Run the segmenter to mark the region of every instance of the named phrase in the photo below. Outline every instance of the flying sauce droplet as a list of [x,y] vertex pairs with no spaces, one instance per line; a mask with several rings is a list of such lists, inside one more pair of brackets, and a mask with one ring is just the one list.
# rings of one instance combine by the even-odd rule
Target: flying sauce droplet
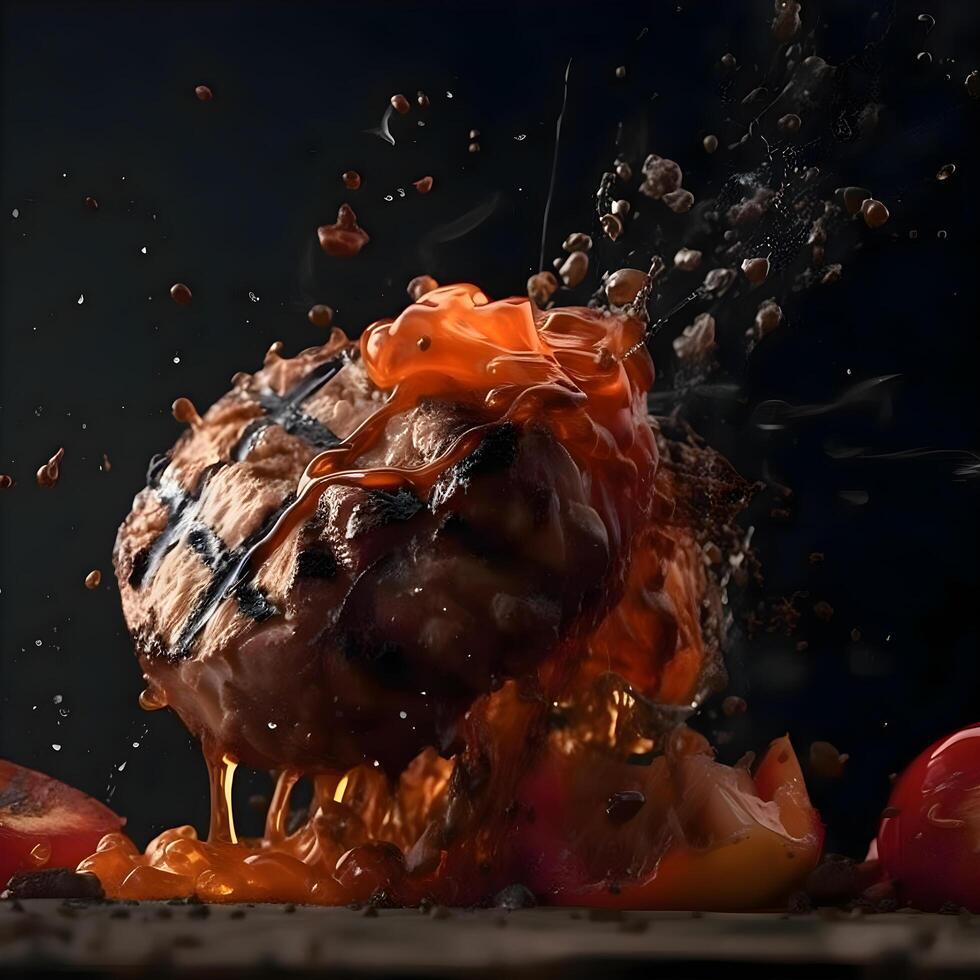
[[37,470],[36,476],[37,486],[44,488],[53,488],[59,482],[60,476],[60,465],[64,455],[64,448],[60,448],[47,462]]

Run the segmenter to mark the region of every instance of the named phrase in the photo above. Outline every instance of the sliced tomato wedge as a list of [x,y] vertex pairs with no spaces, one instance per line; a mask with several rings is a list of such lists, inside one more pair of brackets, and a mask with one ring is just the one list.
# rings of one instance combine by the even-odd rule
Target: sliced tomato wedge
[[824,834],[819,816],[810,804],[800,767],[788,737],[775,740],[753,776],[746,766],[729,767],[716,762],[707,741],[687,729],[671,737],[667,751],[647,766],[633,766],[594,750],[564,754],[556,744],[524,785],[522,799],[532,817],[518,832],[518,851],[532,889],[554,904],[628,908],[731,911],[782,907],[819,860]]
[[103,835],[120,830],[125,821],[104,805],[86,794],[42,773],[0,759],[0,890],[15,872],[48,867],[76,867],[81,860],[94,852]]

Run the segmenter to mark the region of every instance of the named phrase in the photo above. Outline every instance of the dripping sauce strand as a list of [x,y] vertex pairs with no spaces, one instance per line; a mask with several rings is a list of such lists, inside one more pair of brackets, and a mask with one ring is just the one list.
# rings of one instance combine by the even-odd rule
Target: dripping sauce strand
[[[582,470],[595,507],[608,523],[616,522],[624,485],[654,496],[637,478],[656,464],[656,450],[646,418],[645,396],[653,381],[653,363],[642,346],[647,324],[640,315],[615,316],[591,309],[563,308],[541,313],[525,298],[492,302],[472,284],[432,290],[393,321],[380,321],[367,328],[360,341],[363,362],[374,386],[390,393],[386,401],[341,444],[323,451],[308,464],[291,505],[242,561],[229,589],[217,598],[201,628],[222,600],[277,551],[313,513],[326,489],[335,484],[390,490],[407,486],[424,501],[444,474],[474,450],[490,427],[506,422],[546,424]],[[394,788],[379,771],[362,766],[346,774],[316,775],[309,819],[292,834],[286,833],[291,793],[301,773],[280,773],[261,839],[238,839],[232,812],[232,783],[237,762],[218,745],[203,745],[211,786],[211,820],[207,842],[188,826],[169,829],[152,841],[143,854],[122,834],[109,834],[78,869],[97,874],[111,897],[146,899],[196,896],[205,901],[275,900],[334,904],[367,899],[381,888],[393,900],[409,905],[432,893],[456,898],[445,851],[436,844],[426,848],[426,827],[445,813],[451,782],[465,775],[457,763],[427,750],[414,760]],[[430,397],[474,407],[481,421],[458,436],[433,460],[415,467],[358,466],[358,461],[382,440],[388,421]],[[471,712],[467,723],[490,731],[498,761],[496,779],[514,779],[542,713],[541,705],[521,696],[511,681]],[[548,697],[569,678],[560,658],[551,672]],[[165,705],[164,693],[148,689],[140,701],[149,709]],[[492,839],[482,831],[480,850],[492,856]],[[473,825],[486,815],[486,803],[469,814]],[[486,793],[492,805],[507,795]]]

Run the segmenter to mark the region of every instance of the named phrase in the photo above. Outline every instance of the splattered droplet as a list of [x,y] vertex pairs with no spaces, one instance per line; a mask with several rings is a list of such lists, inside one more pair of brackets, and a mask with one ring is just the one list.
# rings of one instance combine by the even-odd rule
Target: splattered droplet
[[64,448],[59,448],[57,452],[42,466],[37,471],[36,476],[37,486],[44,488],[52,488],[57,485],[61,475],[60,466],[62,460],[64,456]]
[[323,304],[316,304],[309,309],[307,316],[310,323],[319,328],[326,328],[331,325],[333,318],[333,310],[330,306]]
[[170,290],[170,294],[173,301],[180,306],[187,306],[192,302],[193,295],[189,287],[181,282],[173,284]]

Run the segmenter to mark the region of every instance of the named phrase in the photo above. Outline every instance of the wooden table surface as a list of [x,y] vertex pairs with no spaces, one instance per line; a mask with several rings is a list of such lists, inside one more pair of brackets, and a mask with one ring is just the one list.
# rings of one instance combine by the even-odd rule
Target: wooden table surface
[[353,976],[575,977],[580,976],[718,977],[720,969],[761,976],[980,977],[980,916],[899,913],[860,916],[828,911],[802,915],[756,914],[709,914],[632,912],[604,917],[587,911],[540,908],[508,912],[497,910],[362,910],[284,906],[211,906],[159,903],[126,904],[34,900],[0,903],[0,973],[72,971],[96,975],[156,971],[237,976],[289,972]]

